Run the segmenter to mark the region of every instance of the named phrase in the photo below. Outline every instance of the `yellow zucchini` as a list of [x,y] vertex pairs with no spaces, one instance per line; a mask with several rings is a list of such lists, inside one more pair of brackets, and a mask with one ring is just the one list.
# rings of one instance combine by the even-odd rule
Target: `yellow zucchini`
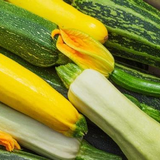
[[57,24],[60,28],[64,29],[73,28],[84,32],[88,34],[97,40],[103,43],[107,40],[108,36],[108,32],[106,28],[101,22],[94,18],[85,14],[84,14],[76,9],[72,6],[61,0],[23,0],[25,1],[19,0],[7,0],[7,1],[12,3],[29,11],[47,19]]
[[87,125],[84,117],[80,114],[78,112],[70,102],[59,93],[50,86],[50,85],[35,74],[23,67],[21,65],[5,56],[0,53],[0,101],[17,110],[39,121],[53,129],[64,134],[68,136],[80,137],[84,135],[87,131]]

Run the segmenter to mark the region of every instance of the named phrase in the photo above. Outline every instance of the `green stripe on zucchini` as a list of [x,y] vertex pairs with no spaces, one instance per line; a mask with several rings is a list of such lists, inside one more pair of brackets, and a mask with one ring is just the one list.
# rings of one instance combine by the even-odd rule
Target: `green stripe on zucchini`
[[0,46],[16,54],[32,64],[39,66],[46,67],[54,65],[58,63],[63,64],[68,62],[68,58],[67,58],[56,49],[56,39],[52,40],[51,36],[50,35],[52,31],[53,30],[57,28],[57,25],[40,17],[33,14],[23,9],[13,5],[7,2],[1,1],[0,2],[0,38]]
[[92,16],[96,18],[105,24],[109,32],[109,40],[104,44],[110,51],[114,55],[125,58],[130,59],[149,65],[160,67],[160,37],[157,35],[160,35],[160,12],[151,6],[141,0],[122,0],[124,1],[114,0],[73,0],[72,5],[84,13]]

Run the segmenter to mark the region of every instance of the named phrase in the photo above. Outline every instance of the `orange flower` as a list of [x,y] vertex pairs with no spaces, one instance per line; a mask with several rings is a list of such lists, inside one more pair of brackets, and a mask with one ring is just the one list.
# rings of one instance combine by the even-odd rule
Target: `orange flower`
[[110,52],[99,42],[94,39],[90,36],[77,30],[73,29],[56,29],[52,31],[51,36],[53,39],[57,34],[59,35],[58,38],[56,45],[57,49],[67,56],[68,57],[75,63],[80,67],[84,69],[91,68],[96,70],[100,72],[106,76],[107,78],[112,71],[113,71],[114,67],[114,59]]
[[19,145],[15,139],[10,135],[7,133],[0,131],[0,145],[4,146],[5,147],[7,151],[13,151],[15,149],[21,149],[20,145]]

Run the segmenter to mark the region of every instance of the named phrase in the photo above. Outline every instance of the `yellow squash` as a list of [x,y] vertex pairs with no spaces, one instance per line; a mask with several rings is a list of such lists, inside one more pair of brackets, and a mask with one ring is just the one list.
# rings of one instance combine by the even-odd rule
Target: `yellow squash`
[[66,29],[73,28],[81,31],[88,34],[94,38],[102,43],[103,43],[107,40],[108,36],[108,32],[106,28],[101,22],[94,18],[85,14],[84,14],[62,0],[7,0],[7,1],[12,3],[29,11],[47,19],[57,24],[62,29]]
[[1,54],[0,55],[0,101],[5,104],[39,121],[53,129],[64,134],[68,136],[80,137],[84,135],[87,131],[87,125],[84,117],[80,114],[78,112],[71,103],[42,79],[16,62]]

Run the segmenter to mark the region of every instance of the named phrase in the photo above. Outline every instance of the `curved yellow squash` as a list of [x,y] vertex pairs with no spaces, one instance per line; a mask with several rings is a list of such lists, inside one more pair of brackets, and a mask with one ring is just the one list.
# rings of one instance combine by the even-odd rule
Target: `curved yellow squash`
[[81,31],[88,34],[94,38],[102,43],[103,43],[107,40],[108,36],[108,32],[106,28],[101,22],[94,18],[85,14],[84,14],[62,0],[6,0],[16,5],[34,13],[51,21],[57,24],[60,28],[65,29],[73,28]]
[[[53,129],[64,134],[65,135],[70,136],[79,137],[83,136],[86,131],[87,133],[87,127],[85,119],[82,115],[78,113],[78,112],[71,103],[42,79],[16,62],[1,54],[0,55],[0,101],[5,104],[39,121]],[[9,112],[8,115],[9,117]]]

